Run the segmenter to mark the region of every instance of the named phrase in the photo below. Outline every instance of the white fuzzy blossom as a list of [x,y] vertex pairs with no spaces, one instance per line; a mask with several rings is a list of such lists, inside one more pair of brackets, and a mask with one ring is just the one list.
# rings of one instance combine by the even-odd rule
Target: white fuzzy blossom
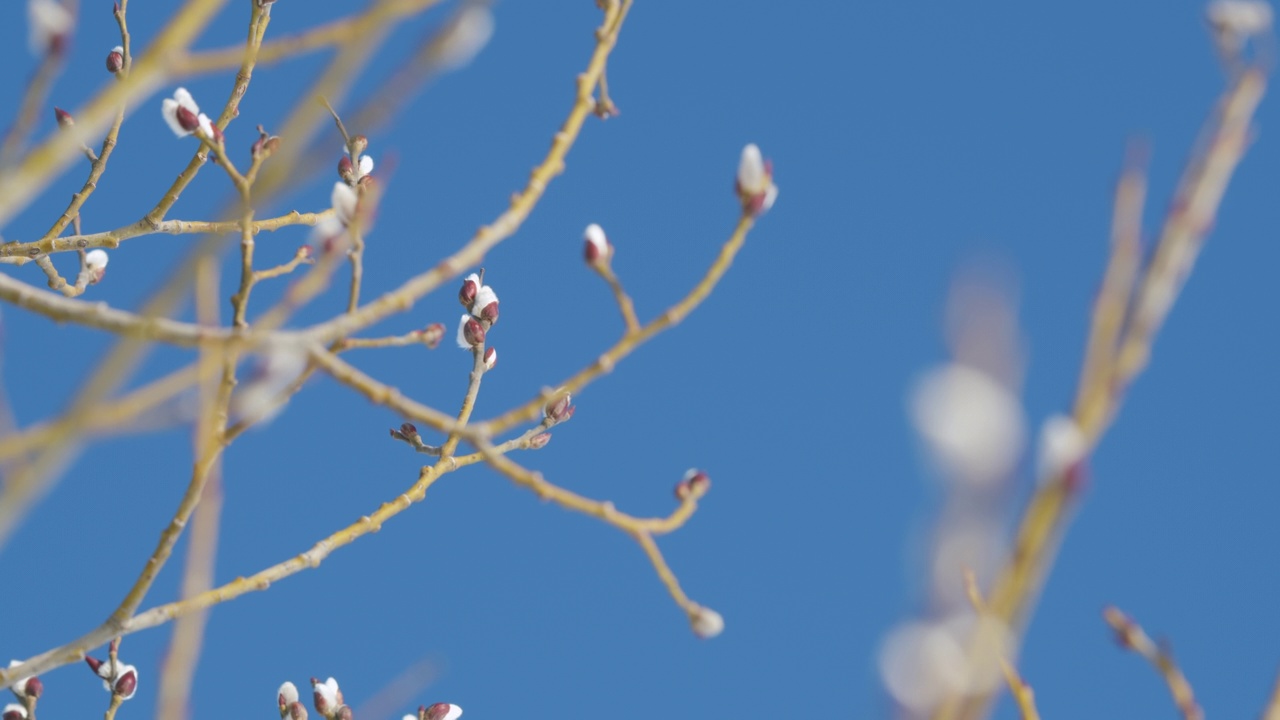
[[1268,3],[1258,0],[1216,0],[1208,5],[1206,12],[1210,24],[1220,31],[1227,32],[1240,37],[1247,37],[1259,35],[1269,30],[1273,21],[1273,11]]
[[179,87],[174,92],[173,97],[164,99],[162,103],[162,116],[172,131],[179,137],[184,137],[199,129],[203,136],[210,139],[214,139],[214,129],[208,116],[200,112],[199,108],[190,93],[183,87]]
[[358,162],[358,166],[361,176],[368,175],[373,171],[374,165],[374,161],[372,157],[368,155],[361,155]]
[[306,370],[308,353],[302,346],[292,343],[279,343],[268,347],[250,378],[233,395],[230,409],[233,415],[243,418],[254,418],[259,427],[270,421],[285,405],[276,403],[277,398]]
[[[1001,681],[1000,658],[1012,658],[1014,645],[1012,632],[1000,620],[989,616],[977,617],[971,613],[965,612],[940,621],[915,621],[901,625],[890,633],[880,651],[878,661],[882,682],[896,701],[916,715],[926,714],[946,698],[959,696],[978,696],[991,692]],[[971,646],[975,654],[965,652]]]
[[462,315],[460,319],[456,336],[456,343],[460,349],[470,350],[472,346],[468,340],[465,332],[467,324],[472,318],[471,314],[467,313]]
[[109,255],[104,249],[94,249],[85,254],[85,266],[92,271],[102,271],[107,267],[109,260]]
[[348,227],[356,216],[358,203],[358,196],[355,190],[345,182],[339,181],[334,184],[331,193],[331,207],[333,212],[320,220],[314,227],[310,235],[310,242],[315,243],[323,243],[328,241],[345,240]]
[[[25,684],[32,678],[30,676],[17,678],[10,684],[9,688],[17,695],[22,696],[25,692]],[[15,659],[10,661],[8,667],[13,668],[23,663],[20,661]]]
[[288,707],[293,703],[299,701],[299,693],[296,686],[292,682],[286,681],[278,688],[277,697],[281,713],[286,712]]
[[610,246],[606,234],[599,224],[591,223],[584,232],[584,239],[587,245],[585,255],[588,262],[594,262],[607,259],[610,252]]
[[464,8],[446,30],[434,49],[434,60],[437,66],[445,70],[454,70],[469,64],[488,43],[494,33],[494,16],[486,5],[476,3]]
[[29,43],[31,52],[38,56],[49,52],[57,39],[71,30],[74,22],[74,16],[58,0],[29,0],[28,5],[29,33]]
[[1087,451],[1087,441],[1083,432],[1073,418],[1063,415],[1056,415],[1047,419],[1042,426],[1039,443],[1039,477],[1046,481],[1058,477],[1080,461]]
[[340,692],[338,684],[335,678],[330,677],[324,682],[318,682],[313,685],[313,690],[317,698],[317,707],[323,701],[324,705],[332,710],[338,708],[341,704],[339,696]]
[[472,306],[472,314],[479,319],[484,308],[493,303],[498,302],[498,298],[491,286],[483,285],[478,288],[475,300]]
[[1025,432],[1022,410],[1018,399],[1003,383],[984,372],[968,365],[954,363],[934,370],[923,377],[916,386],[910,404],[912,419],[933,457],[948,476],[977,485],[987,485],[1007,478],[1021,454]]
[[725,624],[723,617],[717,611],[704,607],[698,607],[695,612],[690,615],[691,624],[693,631],[699,638],[708,639],[716,637],[723,631]]
[[752,143],[744,147],[741,154],[737,175],[737,187],[740,195],[751,201],[754,215],[759,215],[771,208],[777,198],[778,188],[773,182],[771,170],[766,164],[758,146]]

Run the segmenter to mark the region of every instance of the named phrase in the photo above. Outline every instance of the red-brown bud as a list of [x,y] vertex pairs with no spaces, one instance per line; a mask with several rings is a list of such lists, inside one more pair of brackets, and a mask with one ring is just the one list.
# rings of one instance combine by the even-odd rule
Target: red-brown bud
[[575,409],[571,402],[571,396],[569,392],[564,392],[551,399],[544,407],[544,416],[554,424],[566,421],[571,418]]
[[25,708],[17,705],[13,705],[8,707],[2,716],[2,720],[25,720],[27,717],[27,712]]
[[464,338],[469,345],[474,348],[484,343],[485,339],[485,331],[480,322],[473,318],[469,318],[464,325]]
[[104,661],[98,659],[91,656],[86,655],[84,659],[92,671],[96,674],[101,675],[99,668],[101,667]]
[[710,487],[710,480],[708,475],[704,471],[696,469],[690,469],[685,475],[682,481],[688,485],[690,494],[699,497],[704,494]]
[[481,319],[488,322],[490,326],[496,324],[499,316],[499,304],[496,300],[487,305],[481,310],[480,315]]
[[449,703],[437,703],[428,707],[423,714],[424,720],[443,720],[450,715],[452,707]]
[[288,710],[289,717],[293,720],[307,720],[308,712],[305,706],[300,702],[295,701],[289,705]]
[[366,136],[362,135],[356,135],[351,138],[350,145],[351,154],[355,157],[359,157],[364,154],[368,147],[368,140]]
[[529,445],[530,449],[540,449],[546,446],[549,442],[552,436],[551,433],[544,432],[536,435],[529,439]]
[[43,693],[43,684],[39,677],[30,677],[22,688],[24,696],[36,699],[41,697]]
[[178,105],[176,109],[176,118],[181,128],[188,132],[194,132],[199,129],[199,119],[197,115],[189,109],[182,105]]
[[349,706],[345,705],[341,705],[334,714],[335,720],[353,720],[353,713]]
[[349,157],[343,154],[338,162],[337,171],[341,179],[349,184],[355,182],[355,172],[353,164]]
[[55,107],[55,117],[60,128],[67,129],[73,127],[75,123],[72,115],[68,112],[60,108]]
[[442,323],[432,323],[424,329],[420,331],[422,335],[423,341],[429,349],[435,349],[440,343],[445,335],[446,329]]
[[487,347],[483,356],[483,360],[486,370],[491,370],[496,365],[497,359],[497,355],[496,348],[492,347]]
[[120,72],[123,68],[124,59],[123,57],[122,48],[116,48],[109,53],[106,59],[106,67],[109,72],[114,74]]
[[469,276],[464,282],[459,291],[459,301],[465,308],[469,309],[474,302],[479,288],[479,284],[476,279],[473,279],[474,276]]
[[115,683],[113,687],[113,693],[126,699],[131,698],[136,690],[137,684],[137,676],[136,671],[131,670],[124,673]]

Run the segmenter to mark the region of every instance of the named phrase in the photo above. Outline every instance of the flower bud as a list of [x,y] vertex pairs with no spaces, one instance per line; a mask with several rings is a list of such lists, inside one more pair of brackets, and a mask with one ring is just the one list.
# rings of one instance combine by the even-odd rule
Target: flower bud
[[40,698],[43,693],[43,685],[39,677],[30,677],[22,686],[22,690],[21,694],[34,699]]
[[102,249],[94,249],[85,254],[84,262],[85,268],[89,273],[89,280],[90,284],[96,284],[103,279],[109,259],[108,253]]
[[337,171],[341,179],[348,183],[353,183],[356,179],[354,168],[350,158],[344,154],[338,162]]
[[446,327],[441,323],[432,323],[420,332],[423,341],[429,349],[434,349],[438,346],[445,334]]
[[299,701],[299,694],[297,688],[292,682],[287,681],[279,687],[277,692],[278,710],[283,719],[289,712],[289,707]]
[[530,449],[540,449],[546,446],[549,442],[552,436],[551,433],[544,432],[530,437],[529,444]]
[[699,638],[708,639],[718,636],[724,629],[724,618],[717,612],[707,607],[698,607],[690,616],[691,626],[694,632]]
[[91,656],[86,655],[84,659],[92,671],[101,678],[106,679],[110,676],[110,663],[98,659]]
[[106,59],[106,67],[108,71],[114,74],[120,72],[123,68],[124,59],[123,56],[123,47],[117,46],[111,50]]
[[771,162],[763,159],[759,148],[754,144],[749,144],[742,150],[736,183],[736,190],[743,204],[744,211],[753,217],[758,216],[769,210],[776,199],[778,191],[772,179],[773,172]]
[[462,286],[459,292],[459,301],[465,307],[470,309],[475,301],[475,299],[480,287],[480,280],[478,274],[472,273],[466,277]]
[[554,424],[560,423],[566,421],[571,418],[574,412],[574,407],[571,402],[571,395],[567,392],[562,392],[551,399],[544,407],[544,416]]
[[288,714],[291,720],[307,720],[308,716],[308,712],[305,706],[300,702],[293,702],[288,707]]
[[11,703],[4,706],[2,716],[2,720],[26,720],[27,716],[27,709],[21,705],[15,703]]
[[498,298],[491,286],[483,285],[478,288],[471,306],[472,314],[479,318],[488,321],[491,326],[496,323],[498,316]]
[[463,714],[461,707],[447,703],[436,703],[426,708],[422,716],[426,720],[455,720]]
[[607,263],[611,258],[613,251],[601,226],[593,223],[586,228],[584,235],[584,259],[590,266],[599,263]]
[[414,424],[406,422],[402,424],[399,431],[401,435],[408,439],[418,436],[418,430]]
[[497,354],[496,349],[492,347],[488,347],[485,351],[483,358],[484,365],[487,370],[492,370],[497,361]]
[[123,699],[127,700],[133,697],[136,691],[138,680],[137,671],[135,667],[130,665],[126,665],[119,668],[118,678],[112,686],[112,692]]
[[314,706],[318,713],[328,718],[342,703],[341,694],[336,680],[330,676],[324,683],[315,678],[311,678]]
[[55,117],[60,128],[64,129],[68,129],[74,126],[75,122],[73,116],[68,112],[60,108],[55,107]]
[[458,337],[458,343],[461,348],[466,349],[474,348],[483,344],[485,340],[485,330],[479,321],[469,315],[464,315],[460,322]]
[[356,135],[351,138],[350,149],[353,154],[358,157],[363,154],[368,147],[368,140],[366,136],[362,135]]
[[342,705],[334,712],[334,720],[353,720],[353,714],[350,707],[346,705]]
[[682,484],[687,486],[690,495],[697,497],[702,497],[710,487],[710,480],[708,475],[704,471],[690,468],[683,477]]
[[1088,441],[1078,424],[1070,417],[1063,415],[1056,415],[1047,419],[1042,426],[1039,444],[1039,474],[1042,481],[1052,481],[1075,469],[1084,458],[1088,450]]

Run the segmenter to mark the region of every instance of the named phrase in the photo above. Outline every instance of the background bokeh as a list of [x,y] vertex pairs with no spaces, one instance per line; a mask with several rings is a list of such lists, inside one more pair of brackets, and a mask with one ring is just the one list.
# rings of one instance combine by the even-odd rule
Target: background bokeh
[[[1197,3],[1086,0],[1067,4],[907,2],[783,4],[762,1],[638,2],[627,21],[607,74],[620,117],[591,121],[530,221],[486,259],[487,278],[501,295],[503,321],[490,336],[503,360],[485,382],[477,414],[488,417],[571,374],[612,342],[621,328],[605,286],[580,263],[581,228],[598,221],[617,248],[615,266],[647,319],[681,296],[710,262],[737,216],[731,185],[741,145],[756,141],[774,161],[781,195],[716,293],[694,314],[579,395],[577,414],[542,452],[519,456],[553,481],[643,515],[668,512],[673,484],[690,465],[708,469],[715,485],[690,525],[660,542],[691,597],[724,613],[728,629],[715,641],[696,640],[633,541],[604,524],[548,506],[483,467],[446,476],[421,504],[309,571],[214,610],[194,693],[195,717],[271,717],[278,683],[334,675],[355,707],[410,667],[430,667],[431,682],[391,712],[446,699],[476,718],[878,717],[891,713],[875,664],[886,631],[920,609],[920,544],[940,495],[906,416],[906,394],[921,372],[943,360],[942,311],[953,274],[972,256],[993,259],[1016,275],[1028,361],[1024,403],[1033,426],[1071,400],[1091,301],[1105,262],[1112,190],[1127,139],[1140,135],[1153,148],[1148,228],[1155,226],[1223,78]],[[1143,375],[1092,462],[1092,482],[1029,631],[1020,666],[1047,717],[1171,717],[1172,704],[1154,672],[1112,644],[1099,610],[1113,602],[1174,643],[1181,663],[1213,716],[1250,717],[1263,706],[1277,670],[1276,467],[1279,265],[1275,102],[1263,100],[1258,137],[1231,187],[1206,250]],[[497,34],[470,68],[438,79],[371,143],[388,190],[366,257],[366,288],[375,294],[428,267],[501,211],[543,153],[568,108],[599,17],[591,1],[496,4]],[[192,446],[187,428],[92,444],[0,553],[0,659],[29,656],[96,627],[129,587],[186,485]],[[268,427],[245,436],[226,454],[220,583],[295,555],[408,487],[422,459],[386,435],[401,419],[321,378]],[[4,308],[3,379],[19,421],[30,424],[63,408],[112,338]],[[140,218],[196,149],[163,126],[158,95],[132,111],[103,185],[84,210],[85,231],[107,230]],[[464,389],[470,356],[446,343],[433,353],[416,348],[350,354],[351,361],[425,402],[452,410]],[[125,242],[87,298],[133,309],[173,269],[195,238],[156,235]],[[258,122],[273,130],[326,58],[321,53],[259,70],[227,142],[245,158]],[[72,110],[109,81],[101,62],[116,41],[109,0],[81,0],[83,18],[53,103]],[[26,47],[25,2],[0,6],[0,97],[15,99],[35,64]],[[107,698],[83,667],[47,673],[44,712],[57,717],[101,711]],[[149,716],[168,627],[127,637],[123,655],[142,670],[140,693],[121,717]],[[42,233],[84,177],[78,166],[3,231],[7,241]],[[369,94],[443,12],[401,26],[345,107]],[[279,0],[270,34],[286,33],[353,9],[338,0]],[[171,216],[205,220],[228,200],[226,177],[206,167]],[[377,329],[384,335],[458,317],[452,290],[429,297]],[[326,171],[263,214],[326,207],[333,178]],[[236,0],[199,44],[205,48],[240,42],[249,1]],[[172,4],[133,0],[129,14],[137,43],[147,44]],[[258,238],[263,265],[287,259],[307,235],[297,228]],[[226,97],[232,79],[225,74],[183,81],[210,108]],[[144,607],[176,597],[180,563],[171,563]],[[145,378],[190,359],[190,354],[162,349],[141,370]],[[298,318],[304,324],[338,310],[340,291]],[[40,286],[44,276],[30,266],[6,271]],[[327,169],[341,148],[322,148]]]

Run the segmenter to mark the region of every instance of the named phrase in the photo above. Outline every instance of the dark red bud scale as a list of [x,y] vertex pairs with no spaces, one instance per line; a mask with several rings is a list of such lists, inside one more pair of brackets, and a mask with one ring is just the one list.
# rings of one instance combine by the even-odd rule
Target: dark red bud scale
[[443,720],[449,713],[451,706],[447,703],[436,703],[426,709],[424,714],[425,720]]
[[482,325],[473,318],[466,321],[464,328],[464,338],[470,346],[475,347],[484,343],[485,339],[485,331]]
[[495,301],[490,303],[481,310],[480,317],[481,319],[487,321],[491,326],[497,323],[499,315],[499,303]]
[[113,690],[115,694],[127,698],[133,695],[137,686],[137,676],[135,672],[127,672],[116,681]]
[[187,108],[179,105],[176,110],[176,117],[180,126],[187,132],[195,132],[199,127],[199,121],[197,115]]
[[43,682],[37,677],[31,677],[26,683],[23,689],[26,696],[37,699],[41,697],[43,693]]
[[459,300],[462,305],[469,309],[474,302],[478,291],[478,286],[476,282],[468,279],[463,284],[459,292]]
[[123,67],[123,54],[114,50],[109,53],[106,59],[106,67],[108,71],[114,74],[120,72]]

